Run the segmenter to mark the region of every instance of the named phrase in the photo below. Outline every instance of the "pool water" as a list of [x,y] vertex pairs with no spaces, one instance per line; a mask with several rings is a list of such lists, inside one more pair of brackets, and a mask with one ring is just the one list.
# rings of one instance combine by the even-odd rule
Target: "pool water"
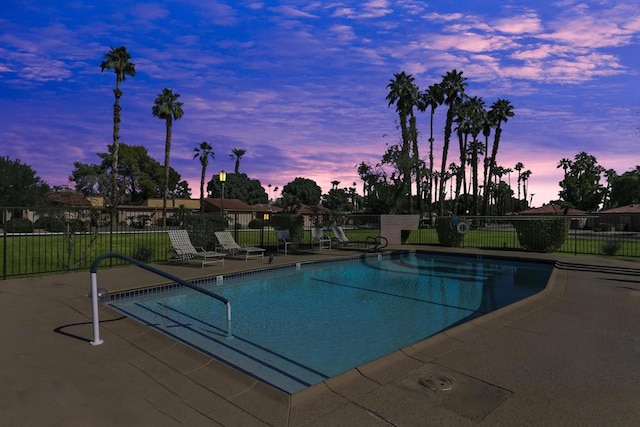
[[118,310],[278,388],[292,393],[424,339],[453,326],[535,294],[545,287],[553,267],[550,263],[520,262],[478,257],[448,256],[417,252],[390,256],[361,258],[353,260],[310,264],[246,276],[218,278],[200,286],[228,299],[232,308],[232,338],[226,337],[226,312],[223,304],[193,290],[181,288],[152,295],[116,300],[110,304]]

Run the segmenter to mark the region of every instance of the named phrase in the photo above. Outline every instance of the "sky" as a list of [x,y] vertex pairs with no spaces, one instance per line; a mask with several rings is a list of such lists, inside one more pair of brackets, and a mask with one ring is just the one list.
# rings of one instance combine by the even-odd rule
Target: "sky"
[[[155,99],[164,87],[179,93],[185,115],[173,125],[171,165],[190,185],[194,199],[199,197],[200,163],[193,159],[193,149],[204,140],[212,145],[216,156],[207,169],[207,181],[221,170],[233,171],[232,148],[246,149],[239,170],[260,181],[273,199],[275,191],[300,176],[316,181],[325,194],[337,180],[340,187],[363,186],[356,169],[361,162],[378,164],[388,145],[401,142],[396,110],[385,99],[393,73],[408,72],[422,91],[442,80],[442,76],[455,68],[468,78],[467,95],[481,97],[488,107],[498,99],[508,99],[516,115],[504,124],[497,164],[513,168],[518,161],[531,171],[528,187],[533,207],[557,199],[563,173],[557,163],[584,151],[596,157],[599,165],[621,174],[640,165],[640,1],[615,0],[467,0],[453,1],[328,0],[253,1],[233,0],[96,1],[2,0],[0,8],[0,155],[28,163],[47,184],[73,186],[69,179],[75,161],[97,164],[112,140],[115,74],[99,67],[110,47],[126,46],[137,73],[122,83],[120,141],[130,145],[144,145],[155,160],[164,163],[165,123],[150,113]],[[435,119],[435,165],[440,165],[445,108],[439,107]],[[417,115],[421,158],[428,157],[429,114]],[[451,149],[449,159],[457,159],[457,150]]]

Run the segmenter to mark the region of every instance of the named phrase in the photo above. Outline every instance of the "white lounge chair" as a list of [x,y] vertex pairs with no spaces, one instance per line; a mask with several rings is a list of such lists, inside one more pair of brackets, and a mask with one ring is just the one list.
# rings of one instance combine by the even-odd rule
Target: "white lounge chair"
[[224,264],[224,253],[213,251],[207,251],[202,248],[197,249],[192,243],[190,238],[186,230],[169,230],[168,232],[174,255],[174,260],[185,262],[191,261],[193,260],[200,261],[203,269],[205,265],[216,263],[220,263]]
[[245,260],[247,260],[251,257],[258,257],[263,258],[264,256],[265,249],[257,247],[249,247],[247,246],[243,247],[239,246],[229,231],[219,231],[215,232],[215,236],[218,242],[223,249],[228,255],[233,256],[240,254],[245,254]]
[[367,251],[376,251],[386,247],[388,244],[387,238],[380,236],[375,237],[371,236],[367,236],[365,241],[353,241],[348,238],[341,227],[337,226],[333,226],[332,229],[336,240],[341,248],[350,248],[359,249]]
[[280,250],[280,246],[282,245],[284,249],[284,254],[286,255],[288,251],[288,246],[293,244],[295,243],[291,241],[290,234],[289,230],[276,230],[277,240],[277,248],[278,252]]
[[317,243],[319,250],[326,249],[331,249],[331,238],[324,235],[324,230],[320,227],[313,227],[311,230],[311,246],[313,250],[314,245]]

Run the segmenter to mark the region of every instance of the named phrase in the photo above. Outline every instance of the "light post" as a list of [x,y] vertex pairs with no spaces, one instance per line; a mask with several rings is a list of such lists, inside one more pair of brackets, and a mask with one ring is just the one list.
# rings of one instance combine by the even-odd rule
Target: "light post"
[[224,201],[224,189],[226,178],[226,173],[223,169],[219,174],[219,179],[221,183],[221,212],[223,216],[224,214],[224,209],[223,205]]
[[263,218],[262,220],[260,245],[262,247],[264,247],[264,231],[265,221],[268,221],[270,217],[269,214],[270,213],[263,213]]

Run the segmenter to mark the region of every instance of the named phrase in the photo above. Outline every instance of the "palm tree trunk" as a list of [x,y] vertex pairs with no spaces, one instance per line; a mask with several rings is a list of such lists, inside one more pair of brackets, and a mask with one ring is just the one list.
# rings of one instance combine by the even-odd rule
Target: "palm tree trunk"
[[206,166],[203,161],[201,174],[200,191],[200,211],[204,213],[204,185],[206,177]]
[[[453,108],[454,107],[450,106],[447,112],[445,127],[441,169],[441,177],[445,177],[447,162],[447,157],[449,146],[450,139],[452,131],[453,117]],[[444,179],[441,178],[440,182],[439,191],[440,205],[439,212],[440,216],[444,216]]]
[[165,161],[164,165],[165,171],[165,176],[163,198],[163,229],[166,229],[167,203],[168,194],[169,176],[169,165],[171,145],[172,127],[172,119],[170,115],[166,120],[166,130],[165,153]]

